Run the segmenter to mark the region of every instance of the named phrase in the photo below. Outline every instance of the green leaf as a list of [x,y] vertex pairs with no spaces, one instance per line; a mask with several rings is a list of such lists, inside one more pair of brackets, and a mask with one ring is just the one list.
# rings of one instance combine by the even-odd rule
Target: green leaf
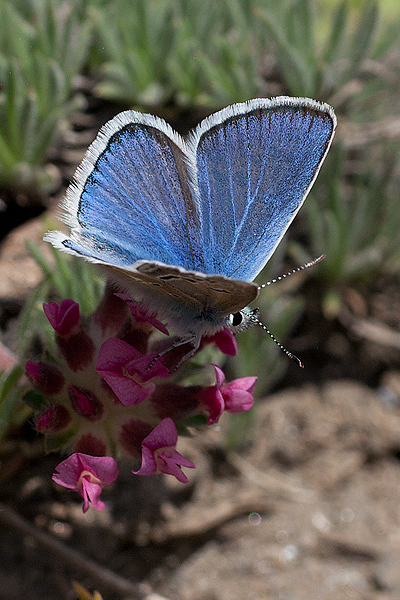
[[310,66],[315,64],[314,34],[312,17],[313,13],[310,0],[296,0],[293,4],[289,12],[290,20],[286,28],[289,43],[300,51],[304,59]]
[[21,399],[21,389],[18,384],[23,373],[23,367],[20,365],[16,365],[0,377],[0,441],[5,436],[12,420],[12,416],[17,402]]
[[324,62],[330,63],[338,59],[341,53],[343,53],[344,40],[348,22],[348,4],[347,0],[343,0],[335,10],[332,24],[330,28],[330,35],[324,49],[323,58]]
[[379,12],[377,3],[373,0],[367,4],[367,5],[364,11],[358,19],[358,25],[351,41],[351,45],[349,51],[349,56],[351,61],[350,72],[353,73],[355,69],[360,67],[361,62],[365,57],[372,43],[373,36],[377,28]]

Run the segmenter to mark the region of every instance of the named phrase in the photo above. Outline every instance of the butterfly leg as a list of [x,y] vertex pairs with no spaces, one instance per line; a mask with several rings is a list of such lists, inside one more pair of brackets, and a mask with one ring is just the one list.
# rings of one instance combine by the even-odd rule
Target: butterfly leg
[[148,368],[149,371],[153,367],[155,363],[160,357],[164,356],[172,350],[186,344],[193,343],[192,348],[180,358],[177,364],[171,369],[171,373],[178,369],[181,365],[184,362],[192,356],[198,350],[201,341],[201,337],[193,333],[188,335],[181,338],[176,339],[173,343],[157,354],[151,362]]

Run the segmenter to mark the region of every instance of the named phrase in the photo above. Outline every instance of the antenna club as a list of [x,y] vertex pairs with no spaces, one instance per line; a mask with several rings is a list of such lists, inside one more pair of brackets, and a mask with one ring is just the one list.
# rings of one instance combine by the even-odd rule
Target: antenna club
[[300,359],[295,355],[288,350],[281,344],[267,327],[260,321],[258,320],[254,322],[259,325],[270,337],[279,348],[291,359],[297,362],[300,368],[304,368],[304,365]]

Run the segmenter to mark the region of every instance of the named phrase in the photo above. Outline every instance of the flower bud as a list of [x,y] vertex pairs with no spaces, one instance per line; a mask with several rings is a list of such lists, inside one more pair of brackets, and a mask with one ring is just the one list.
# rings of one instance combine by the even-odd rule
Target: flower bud
[[72,407],[77,414],[93,422],[100,420],[102,418],[104,411],[104,407],[100,400],[96,397],[94,393],[89,390],[71,385],[68,390],[69,397]]
[[67,408],[59,404],[54,404],[38,415],[36,419],[36,429],[42,433],[56,433],[67,427],[71,420],[71,416]]
[[47,395],[54,395],[60,392],[64,385],[65,381],[63,374],[56,366],[49,364],[40,362],[36,363],[37,362],[28,361],[25,365],[26,374],[39,391]]
[[70,369],[75,372],[81,371],[89,365],[93,361],[95,353],[95,346],[92,340],[87,333],[81,330],[76,333],[68,337],[62,337],[58,335],[56,337],[57,346],[67,363]]
[[69,336],[78,325],[79,321],[79,304],[70,299],[64,299],[59,305],[55,302],[44,303],[43,307],[45,314],[54,330],[61,336]]

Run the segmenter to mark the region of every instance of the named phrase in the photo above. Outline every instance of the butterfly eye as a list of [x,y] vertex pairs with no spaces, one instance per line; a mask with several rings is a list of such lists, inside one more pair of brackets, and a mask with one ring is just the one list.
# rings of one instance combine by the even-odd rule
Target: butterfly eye
[[250,327],[258,323],[258,317],[259,313],[258,309],[251,310],[248,306],[240,311],[231,314],[227,316],[225,320],[228,328],[235,333],[242,331],[244,331]]
[[241,311],[234,313],[229,315],[228,319],[229,321],[229,325],[232,327],[237,327],[241,325],[243,321],[243,316]]

